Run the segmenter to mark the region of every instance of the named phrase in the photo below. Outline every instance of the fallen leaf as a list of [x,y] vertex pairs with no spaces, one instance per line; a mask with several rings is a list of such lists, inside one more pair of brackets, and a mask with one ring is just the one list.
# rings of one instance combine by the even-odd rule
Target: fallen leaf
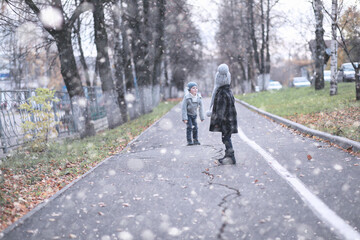
[[312,158],[312,156],[308,154],[307,157],[308,160],[311,160]]
[[69,237],[72,239],[74,239],[78,237],[74,234],[69,234]]

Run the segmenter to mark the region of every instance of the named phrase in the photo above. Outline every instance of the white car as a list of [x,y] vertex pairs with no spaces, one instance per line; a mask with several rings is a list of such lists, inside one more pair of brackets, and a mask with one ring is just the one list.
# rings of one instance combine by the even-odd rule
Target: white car
[[324,70],[324,81],[329,82],[330,82],[331,78],[331,71],[329,70]]
[[[338,81],[348,82],[355,81],[355,70],[351,63],[343,63],[340,68],[338,74]],[[354,62],[355,67],[357,67],[359,63],[358,62]]]
[[307,87],[311,86],[311,84],[306,77],[294,77],[292,83],[293,86],[297,88],[300,87]]
[[278,81],[270,81],[267,90],[278,90],[282,89],[282,86],[280,82]]

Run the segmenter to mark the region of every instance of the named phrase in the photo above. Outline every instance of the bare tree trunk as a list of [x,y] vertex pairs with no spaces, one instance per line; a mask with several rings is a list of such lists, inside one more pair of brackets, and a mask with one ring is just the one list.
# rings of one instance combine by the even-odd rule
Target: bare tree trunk
[[118,102],[118,95],[115,89],[114,81],[112,77],[108,52],[108,40],[105,25],[104,9],[102,1],[93,0],[92,2],[94,6],[93,15],[94,19],[95,41],[97,52],[97,56],[96,60],[98,64],[98,70],[102,85],[103,95],[104,93],[105,106],[107,114],[108,125],[110,129],[114,128],[120,125],[122,121],[121,116],[120,110]]
[[[126,93],[124,77],[123,71],[124,72],[123,56],[123,52],[121,40],[121,22],[120,24],[119,19],[121,19],[121,11],[119,7],[118,9],[118,3],[115,3],[115,7],[113,10],[113,15],[112,15],[114,23],[115,45],[114,49],[115,55],[114,59],[115,65],[115,74],[116,90],[118,94],[118,103],[119,103],[122,120],[122,123],[127,122],[128,118],[127,113],[127,105],[125,97],[125,91]],[[122,39],[123,42],[125,40],[123,39]]]
[[254,1],[252,0],[247,0],[248,16],[249,29],[250,33],[250,37],[253,49],[255,64],[256,62],[256,66],[260,73],[261,73],[260,62],[258,51],[257,40],[255,34],[255,30],[254,13],[253,9]]
[[[170,80],[168,74],[168,66],[167,57],[166,53],[163,60],[164,62],[164,73],[165,89],[167,86],[168,90],[168,97],[171,98],[172,98],[171,91],[171,85]],[[164,51],[165,53],[165,48]]]
[[360,100],[360,64],[355,64],[354,61],[353,61],[348,48],[341,29],[340,29],[338,25],[337,26],[338,30],[339,29],[341,40],[343,47],[344,50],[350,61],[352,65],[355,70],[355,81],[356,99],[357,101]]
[[266,37],[265,41],[266,49],[265,69],[266,74],[267,73],[270,73],[271,64],[270,59],[269,40],[270,28],[270,0],[267,0],[267,4],[266,19]]
[[315,73],[315,90],[320,90],[324,88],[324,80],[323,76],[324,66],[324,61],[325,45],[323,37],[324,36],[323,21],[323,15],[322,11],[323,5],[321,0],[313,0],[313,3],[312,1],[316,22],[316,28],[315,32],[316,36],[316,46]]
[[337,89],[338,91],[337,82],[337,33],[337,0],[332,0],[332,12],[331,16],[332,20],[332,31],[331,50],[331,71],[330,90],[330,96],[337,95]]
[[[80,4],[74,11],[73,15],[66,21],[68,22],[63,21],[62,28],[60,29],[44,26],[44,27],[55,40],[58,49],[61,66],[61,73],[68,91],[72,103],[75,125],[82,138],[87,136],[94,135],[95,133],[94,127],[90,120],[89,107],[88,101],[85,97],[77,67],[72,46],[71,35],[72,28],[75,21],[81,13],[88,10]],[[25,0],[25,2],[39,18],[40,10],[37,5],[31,0]],[[51,5],[56,8],[63,14],[62,2],[58,0],[51,1]]]
[[125,12],[123,8],[123,0],[120,0],[120,12],[121,16],[120,29],[121,34],[122,42],[121,54],[124,72],[126,90],[130,90],[134,88],[134,77],[132,73],[131,55],[130,50],[130,45],[128,37],[127,30],[129,29],[128,24],[128,20],[126,17]]
[[360,99],[360,63],[359,65],[358,63],[357,68],[355,68],[355,73],[356,89],[356,100],[359,101]]
[[[148,43],[146,40],[146,34],[144,34],[144,23],[141,19],[140,12],[140,8],[137,1],[127,1],[128,5],[129,12],[127,16],[129,20],[129,26],[132,31],[131,36],[131,46],[132,50],[135,69],[136,79],[139,89],[140,114],[144,114],[148,111],[147,104],[150,104],[144,98],[148,96],[145,92],[147,88],[151,87],[151,77],[149,69],[149,60]],[[145,10],[144,14],[148,14]],[[144,0],[145,2],[148,0]]]
[[77,27],[76,32],[79,49],[80,55],[80,61],[84,71],[85,76],[86,86],[91,87],[91,83],[89,74],[88,69],[88,67],[85,59],[83,50],[81,40],[82,42],[80,31],[81,27],[81,23],[79,19],[77,21]]
[[[166,5],[165,7],[166,1],[164,0],[157,0],[156,3],[158,11],[158,15],[157,16],[155,34],[156,34],[155,38],[154,47],[155,51],[154,62],[152,72],[152,80],[153,90],[158,88],[156,86],[160,85],[161,67],[162,58],[164,51],[164,47],[165,17]],[[153,100],[156,105],[156,96]],[[154,95],[159,94],[161,94],[156,92]]]

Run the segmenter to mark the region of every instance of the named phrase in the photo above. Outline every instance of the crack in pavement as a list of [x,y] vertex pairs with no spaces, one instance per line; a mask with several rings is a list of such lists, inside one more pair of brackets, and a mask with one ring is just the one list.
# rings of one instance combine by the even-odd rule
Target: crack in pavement
[[202,172],[210,178],[209,182],[209,186],[213,185],[217,185],[223,187],[235,192],[230,193],[223,197],[221,201],[218,205],[218,206],[223,209],[221,210],[222,214],[222,224],[219,230],[219,232],[217,236],[218,239],[223,239],[222,235],[225,231],[225,229],[231,220],[229,218],[227,211],[229,209],[225,204],[241,196],[241,194],[239,190],[233,187],[220,183],[215,183],[213,182],[214,178],[214,174],[210,173],[209,169],[206,170]]

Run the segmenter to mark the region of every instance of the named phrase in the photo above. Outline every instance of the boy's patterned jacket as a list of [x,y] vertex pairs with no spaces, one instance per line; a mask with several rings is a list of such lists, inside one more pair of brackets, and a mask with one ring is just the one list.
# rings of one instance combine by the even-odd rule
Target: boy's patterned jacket
[[200,120],[204,120],[204,114],[202,98],[200,94],[198,92],[195,99],[192,97],[191,93],[187,93],[184,97],[182,103],[182,120],[188,120],[188,116],[186,115],[193,115],[191,116],[197,115],[197,112],[199,108],[199,112]]

